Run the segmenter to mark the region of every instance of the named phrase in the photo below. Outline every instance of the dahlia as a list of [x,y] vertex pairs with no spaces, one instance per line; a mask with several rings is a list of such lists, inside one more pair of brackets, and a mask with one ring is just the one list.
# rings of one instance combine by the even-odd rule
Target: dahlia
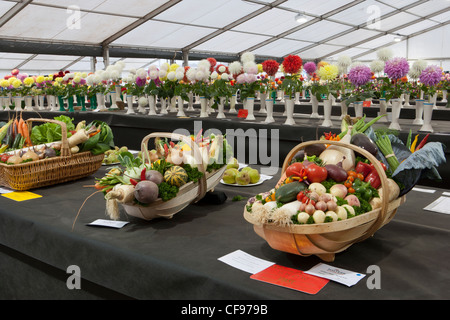
[[284,72],[287,73],[293,74],[297,73],[301,70],[302,64],[302,59],[297,55],[288,55],[288,56],[284,58],[284,60],[282,64],[284,69]]
[[215,58],[210,57],[206,59],[210,62],[210,66],[212,67],[216,67],[215,66],[217,62]]
[[352,84],[358,87],[366,84],[370,80],[372,76],[372,72],[370,68],[367,66],[363,65],[359,65],[350,69],[348,76],[349,79]]
[[377,51],[377,56],[379,60],[384,61],[390,60],[393,56],[393,53],[391,49],[389,48],[382,48]]
[[317,67],[315,63],[313,62],[307,62],[304,66],[304,70],[310,75],[311,75],[316,71]]
[[321,80],[331,80],[335,79],[338,75],[339,74],[339,70],[337,66],[336,65],[328,64],[323,66],[317,71],[317,74]]
[[275,76],[279,68],[279,64],[277,61],[273,60],[267,60],[262,63],[263,71],[267,73],[270,76]]
[[370,63],[370,67],[372,71],[372,72],[377,73],[383,71],[384,69],[385,64],[384,61],[380,60],[374,60]]
[[435,65],[431,65],[427,67],[426,67],[422,72],[419,79],[421,83],[427,86],[436,86],[441,80],[442,74],[442,70],[439,66]]
[[229,70],[231,74],[236,75],[240,74],[242,71],[242,64],[238,61],[233,61],[229,66]]
[[249,52],[244,52],[241,57],[241,61],[242,63],[249,62],[253,62],[255,61],[255,57],[253,53]]
[[396,57],[392,59],[387,61],[386,60],[384,71],[388,76],[389,78],[394,79],[399,79],[407,75],[409,70],[409,66],[408,61],[404,58],[400,57]]

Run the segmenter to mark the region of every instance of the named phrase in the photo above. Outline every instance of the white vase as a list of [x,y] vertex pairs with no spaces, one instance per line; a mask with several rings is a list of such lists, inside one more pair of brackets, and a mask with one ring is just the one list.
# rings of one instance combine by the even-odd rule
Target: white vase
[[400,113],[401,107],[401,103],[400,99],[396,98],[398,99],[391,99],[392,107],[392,118],[391,123],[388,129],[401,130],[401,127],[399,123]]
[[160,98],[161,107],[160,114],[168,114],[167,107],[167,102],[166,98]]
[[341,113],[340,120],[342,120],[348,113],[348,107],[345,101],[346,100],[342,100],[340,103],[341,109]]
[[264,122],[267,123],[271,123],[275,122],[274,118],[273,117],[273,99],[266,99],[265,104],[266,102],[266,106],[267,114],[266,118]]
[[25,109],[23,110],[28,111],[34,111],[33,106],[33,97],[31,96],[25,96]]
[[178,109],[177,116],[180,117],[185,117],[186,115],[184,111],[184,101],[181,96],[179,96],[177,102],[178,100]]
[[177,112],[176,104],[177,102],[177,97],[173,96],[170,100],[168,112]]
[[255,120],[254,113],[254,104],[255,98],[253,97],[248,97],[245,102],[246,108],[248,111],[248,112],[247,116],[245,120]]
[[284,91],[279,91],[280,93],[280,103],[284,103],[286,98],[286,97],[283,92]]
[[149,104],[149,110],[148,115],[155,115],[157,114],[156,107],[156,97],[154,95],[150,95],[148,98]]
[[[302,99],[305,100],[306,98],[306,90],[302,90]],[[304,101],[302,102],[300,103],[307,103]]]
[[319,114],[318,113],[318,106],[319,104],[316,96],[314,95],[312,95],[311,98],[312,112],[310,116],[310,118],[314,118],[316,119],[320,118]]
[[97,93],[96,95],[98,104],[97,109],[98,110],[104,110],[106,109],[106,105],[105,103],[106,99],[105,95],[101,93]]
[[202,96],[200,98],[200,104],[201,108],[200,115],[201,118],[205,118],[209,116],[208,112],[207,111],[207,102],[208,102],[206,98]]
[[215,112],[215,108],[214,110],[212,107],[215,103],[215,102],[214,98],[212,98],[208,100],[208,106],[207,110],[208,114],[210,114],[214,112]]
[[265,91],[264,93],[260,93],[260,108],[259,113],[263,113],[263,114],[267,113],[266,108],[265,101],[266,103],[267,94]]
[[[290,97],[287,95],[285,95],[283,101],[284,105],[284,109],[283,116],[287,116],[287,112],[286,103],[287,100],[290,100]],[[281,104],[281,101],[280,102]]]
[[121,95],[121,87],[120,85],[116,85],[115,88],[115,103],[120,102],[122,102]]
[[230,100],[230,108],[229,113],[237,113],[236,108],[235,110],[236,102],[236,94],[233,94]]
[[446,103],[447,101],[447,90],[442,90],[442,92],[443,98],[441,102]]
[[422,99],[416,99],[415,104],[415,118],[413,122],[414,125],[423,125],[424,121],[423,120],[423,115],[424,105],[423,107],[424,100]]
[[300,104],[300,92],[295,92],[295,97],[294,104]]
[[21,96],[15,96],[13,97],[14,103],[14,111],[20,111],[22,110],[21,106],[22,98]]
[[286,116],[287,117],[285,123],[283,124],[288,125],[295,125],[296,123],[293,116],[294,106],[295,102],[293,99],[285,98],[285,102]]
[[110,108],[116,108],[116,92],[114,91],[110,91],[109,94],[109,100],[111,104],[110,103]]
[[224,113],[224,105],[225,97],[220,97],[220,99],[218,107],[218,111],[217,118],[222,119],[226,118],[225,114]]
[[404,96],[404,100],[403,107],[411,107],[410,100],[410,94],[405,94]]
[[[383,115],[387,114],[387,106],[386,99],[384,98],[380,98],[379,100],[380,108],[379,115]],[[380,122],[387,123],[388,121],[387,116],[385,116],[381,118],[377,121]]]
[[195,98],[193,103],[196,104],[200,104],[200,97],[197,95],[195,95]]
[[3,110],[4,110],[5,106],[4,108],[4,100],[5,100],[3,96],[0,96],[0,109]]
[[330,96],[327,98],[329,99],[324,100],[324,106],[323,104],[324,110],[324,119],[321,125],[321,126],[326,127],[330,127],[333,125],[331,119],[332,102],[333,102]]
[[311,90],[309,90],[309,92],[310,98],[309,103],[312,103],[313,99],[313,96]]
[[357,101],[353,103],[353,104],[355,111],[355,117],[362,117],[363,115],[363,101]]
[[52,95],[48,95],[47,98],[47,107],[49,110],[50,111],[57,111],[58,109],[58,107],[56,103],[56,96]]
[[434,109],[437,109],[437,104],[436,106],[437,98],[437,93],[435,93],[432,98],[433,106]]
[[188,95],[189,98],[187,111],[195,111],[194,106],[193,108],[194,101],[194,97],[193,92],[189,92]]
[[126,114],[135,114],[135,112],[133,106],[133,95],[128,95],[126,96],[127,106],[127,110]]
[[434,132],[431,122],[432,118],[433,108],[433,102],[424,102],[423,105],[423,124],[419,131],[428,132]]

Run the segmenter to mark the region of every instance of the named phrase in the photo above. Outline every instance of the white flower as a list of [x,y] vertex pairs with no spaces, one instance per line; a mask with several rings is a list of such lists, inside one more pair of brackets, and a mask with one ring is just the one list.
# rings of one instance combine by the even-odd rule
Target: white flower
[[419,72],[423,71],[427,66],[427,61],[420,59],[418,59],[413,63],[412,68]]
[[93,74],[86,77],[86,83],[89,87],[90,86],[94,85],[95,81],[94,82],[95,78],[95,75]]
[[159,68],[155,65],[150,65],[148,69],[149,72],[153,71],[157,71],[158,69]]
[[249,52],[246,52],[242,54],[241,59],[241,61],[244,65],[247,62],[253,62],[255,61],[255,57],[253,53]]
[[414,79],[419,79],[420,76],[422,72],[421,70],[415,68],[411,68],[408,73],[409,78]]
[[256,63],[252,61],[248,61],[243,64],[243,68],[244,72],[253,74],[257,74],[258,72],[258,67]]
[[184,72],[176,72],[176,76],[177,80],[183,80],[184,76]]
[[120,71],[124,71],[123,70],[125,67],[125,62],[123,61],[118,61],[114,64]]
[[211,67],[211,66],[210,62],[206,59],[203,59],[199,61],[197,65],[197,69],[201,69],[209,71]]
[[202,81],[206,76],[205,77],[205,72],[204,72],[201,70],[197,70],[195,76],[195,80],[200,81]]
[[344,68],[345,68],[351,65],[352,61],[351,57],[344,55],[339,57],[338,56],[337,65]]
[[382,48],[377,51],[377,56],[379,60],[386,61],[392,58],[393,56],[393,51],[389,48]]
[[372,72],[376,73],[381,72],[384,70],[385,62],[381,60],[373,60],[370,64],[370,68]]
[[165,78],[167,75],[167,70],[166,70],[163,69],[159,70],[159,78]]
[[108,71],[103,71],[105,72],[101,73],[101,76],[102,80],[109,80],[110,78],[110,72]]
[[101,76],[96,74],[95,76],[94,74],[94,80],[93,78],[94,84],[98,84],[102,82],[102,80]]
[[222,73],[226,71],[226,67],[222,65],[220,66],[219,66],[218,70],[221,74]]
[[147,71],[145,69],[141,68],[139,68],[136,72],[137,77],[141,78],[142,79],[146,78],[147,74]]
[[165,70],[167,72],[169,70],[170,66],[168,63],[164,63],[160,66],[160,70]]
[[185,72],[184,67],[179,67],[174,71],[177,73],[184,73]]
[[130,74],[136,74],[136,72],[137,72],[135,68],[133,68],[129,70]]
[[138,100],[138,102],[139,106],[144,107],[148,104],[148,99],[145,97],[140,97]]
[[112,72],[111,70],[110,76],[112,80],[118,80],[120,78],[120,74],[119,70],[113,70]]
[[189,81],[193,81],[195,80],[196,70],[195,68],[189,68],[186,72],[186,76]]
[[167,75],[167,79],[171,81],[177,80],[176,79],[176,73],[174,71],[170,71]]
[[223,80],[228,81],[229,79],[229,75],[226,73],[222,73],[221,78]]
[[212,80],[216,80],[218,77],[218,73],[215,71],[211,73],[211,78]]
[[158,76],[159,73],[158,70],[151,70],[149,73],[149,75],[150,79],[155,80]]
[[229,70],[231,74],[237,74],[241,73],[242,69],[242,64],[238,61],[234,61],[236,62],[232,62],[229,66]]

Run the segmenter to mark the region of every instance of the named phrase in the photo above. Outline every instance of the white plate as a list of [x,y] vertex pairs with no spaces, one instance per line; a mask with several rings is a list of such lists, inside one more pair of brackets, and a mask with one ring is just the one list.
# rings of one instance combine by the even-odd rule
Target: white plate
[[232,186],[241,187],[245,187],[256,186],[262,184],[264,181],[265,180],[261,180],[256,183],[252,184],[243,185],[235,184],[237,183],[233,184],[226,183],[222,180],[224,179],[221,179],[220,182],[225,185]]

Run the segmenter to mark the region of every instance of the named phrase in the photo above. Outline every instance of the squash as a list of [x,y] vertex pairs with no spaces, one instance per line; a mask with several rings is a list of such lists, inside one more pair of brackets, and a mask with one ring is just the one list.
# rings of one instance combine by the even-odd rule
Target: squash
[[173,185],[179,187],[187,183],[188,177],[186,170],[179,166],[173,166],[166,170],[164,174],[164,179],[168,184]]
[[303,182],[295,181],[290,183],[281,185],[275,192],[275,200],[279,202],[286,203],[296,200],[297,194],[301,191],[307,190],[307,185]]

